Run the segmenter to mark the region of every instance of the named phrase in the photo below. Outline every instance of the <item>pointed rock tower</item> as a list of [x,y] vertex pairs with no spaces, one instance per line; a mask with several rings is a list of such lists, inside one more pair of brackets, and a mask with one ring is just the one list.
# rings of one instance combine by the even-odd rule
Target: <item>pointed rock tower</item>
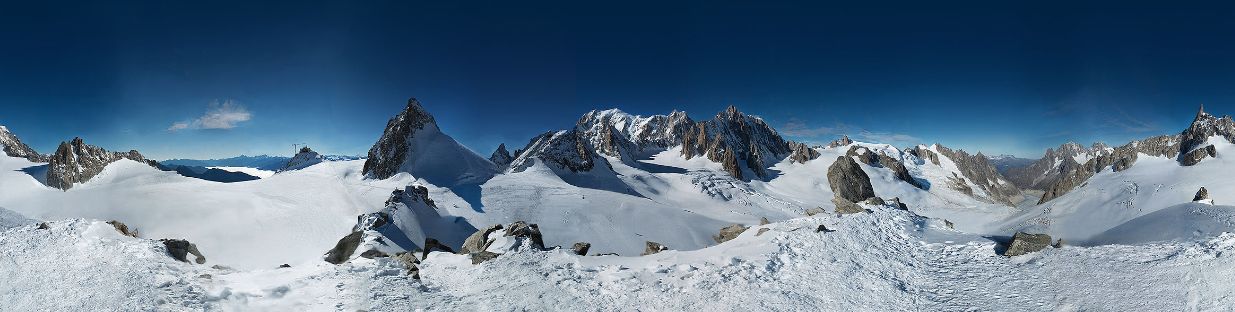
[[477,183],[485,181],[495,173],[496,169],[493,163],[463,146],[449,136],[441,132],[433,117],[422,106],[418,100],[411,98],[403,111],[390,119],[382,135],[369,151],[367,159],[363,167],[363,172],[367,177],[379,179],[389,178],[400,172],[410,173],[413,177],[424,179],[435,185],[448,187],[468,183]]

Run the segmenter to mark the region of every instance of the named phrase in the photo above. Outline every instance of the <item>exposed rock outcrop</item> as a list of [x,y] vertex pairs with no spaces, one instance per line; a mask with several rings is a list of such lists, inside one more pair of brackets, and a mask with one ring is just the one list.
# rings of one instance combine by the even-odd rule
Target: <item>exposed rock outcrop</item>
[[573,244],[571,249],[572,253],[581,256],[585,256],[590,248],[592,244],[584,242],[580,242]]
[[738,224],[732,224],[721,229],[718,235],[712,237],[718,243],[722,243],[733,239],[737,237],[748,229],[748,227]]
[[1216,151],[1212,145],[1206,146],[1210,137],[1219,136],[1223,138],[1228,142],[1235,143],[1235,123],[1230,116],[1216,117],[1205,112],[1203,105],[1198,110],[1197,114],[1190,126],[1179,135],[1180,145],[1179,143],[1180,163],[1185,166],[1195,165],[1205,158],[1216,156]]
[[[984,191],[988,200],[1010,206],[1014,205],[1013,200],[1021,195],[1021,191],[1014,185],[1006,181],[991,163],[987,157],[981,153],[972,156],[963,150],[953,150],[937,144],[934,149],[952,161],[963,176],[971,183]],[[971,187],[965,184],[955,184],[962,191]],[[972,189],[967,194],[973,195]]]
[[1049,246],[1052,242],[1051,236],[1046,234],[1030,234],[1022,232],[1017,232],[1013,237],[1007,248],[1004,252],[1004,256],[1013,257],[1039,251]]
[[525,238],[530,240],[532,247],[543,251],[545,248],[542,235],[537,224],[532,224],[522,221],[517,221],[512,223],[507,227],[505,229],[505,236],[510,236],[518,238]]
[[100,172],[109,164],[122,159],[129,159],[158,168],[158,163],[152,160],[148,160],[138,152],[134,150],[127,152],[110,152],[99,147],[86,144],[78,137],[69,142],[61,142],[55,153],[50,157],[46,179],[47,185],[64,190],[70,189],[74,184],[86,182]]
[[138,231],[134,229],[130,229],[127,225],[119,221],[115,220],[112,220],[105,223],[112,225],[117,231],[123,235],[131,237],[137,238],[139,235]]
[[830,187],[836,197],[847,201],[851,203],[861,201],[876,196],[868,176],[851,157],[841,156],[828,168],[827,176]]
[[432,115],[428,113],[417,99],[413,98],[408,100],[404,110],[389,120],[382,135],[369,151],[362,170],[366,177],[384,179],[392,176],[399,172],[407,172],[418,178],[422,178],[437,186],[451,186],[488,180],[496,171],[494,164],[464,147],[452,138],[440,131]]
[[1122,171],[1132,166],[1136,161],[1140,153],[1152,156],[1174,158],[1179,154],[1178,136],[1164,135],[1131,142],[1113,149],[1108,153],[1090,159],[1084,164],[1072,168],[1052,184],[1043,195],[1038,204],[1045,203],[1064,194],[1081,185],[1095,174],[1108,167],[1117,172]]
[[48,156],[38,153],[20,140],[16,135],[12,133],[4,126],[0,126],[0,148],[6,156],[24,158],[32,162],[46,162],[50,159]]
[[791,154],[790,144],[760,118],[744,114],[731,105],[725,110],[717,114],[713,119],[696,123],[692,129],[686,132],[682,144],[682,156],[688,159],[698,156],[703,156],[715,162],[724,164],[725,170],[736,178],[742,179],[742,166],[757,175],[749,178],[766,178],[767,161],[778,161]]
[[817,159],[822,154],[814,148],[803,143],[793,142],[789,142],[791,153],[789,158],[792,162],[799,163],[805,163],[811,160]]
[[1095,143],[1090,148],[1086,148],[1079,144],[1073,142],[1069,142],[1052,149],[1048,149],[1042,157],[1036,160],[1028,166],[1009,169],[1004,176],[1011,182],[1022,189],[1047,190],[1061,178],[1073,170],[1080,167],[1086,162],[1091,159],[1105,155],[1109,155],[1115,151],[1105,144]]
[[348,261],[355,252],[362,240],[363,236],[363,232],[356,231],[349,234],[340,239],[333,248],[326,253],[324,260],[333,264],[341,264]]
[[460,254],[468,254],[485,250],[493,243],[493,239],[489,239],[489,235],[495,231],[503,229],[502,224],[494,224],[479,230],[468,237],[460,249]]
[[832,148],[844,146],[854,143],[846,134],[839,139],[835,140],[831,142],[827,145],[828,148]]
[[832,201],[836,208],[835,209],[836,212],[842,214],[848,214],[864,212],[866,211],[866,209],[855,203],[839,197],[834,197]]
[[207,260],[198,249],[196,245],[182,239],[162,239],[161,241],[167,249],[169,254],[176,260],[184,262],[189,262],[187,255],[191,253],[195,257],[194,262],[198,264],[204,264]]
[[647,241],[645,251],[640,255],[645,256],[650,255],[658,253],[662,251],[669,250],[669,248],[659,243],[654,242],[650,241]]
[[1208,192],[1205,187],[1200,187],[1198,191],[1195,195],[1193,199],[1194,202],[1204,202],[1212,205],[1213,201],[1210,197]]

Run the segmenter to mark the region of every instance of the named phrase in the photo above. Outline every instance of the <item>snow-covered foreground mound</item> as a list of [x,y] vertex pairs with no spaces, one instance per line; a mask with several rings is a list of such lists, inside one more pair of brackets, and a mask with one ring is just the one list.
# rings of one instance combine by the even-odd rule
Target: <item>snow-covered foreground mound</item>
[[[571,311],[618,310],[847,310],[851,311],[940,310],[1054,311],[1059,310],[1221,310],[1235,304],[1229,282],[1235,275],[1235,235],[1227,234],[1201,241],[1133,246],[1065,247],[1012,258],[995,255],[995,242],[948,229],[941,222],[882,206],[868,206],[873,212],[837,217],[820,215],[753,227],[727,243],[694,251],[667,251],[644,257],[576,256],[564,250],[511,252],[475,266],[463,255],[434,252],[421,264],[422,281],[407,278],[402,267],[390,258],[359,259],[337,266],[324,263],[240,272],[173,261],[153,241],[121,236],[105,223],[77,220],[53,222],[49,231],[26,225],[0,233],[0,278],[0,301],[23,310],[78,308],[141,310],[333,310],[405,311],[415,309],[458,311],[493,310],[548,310]],[[833,231],[817,233],[820,224]]]

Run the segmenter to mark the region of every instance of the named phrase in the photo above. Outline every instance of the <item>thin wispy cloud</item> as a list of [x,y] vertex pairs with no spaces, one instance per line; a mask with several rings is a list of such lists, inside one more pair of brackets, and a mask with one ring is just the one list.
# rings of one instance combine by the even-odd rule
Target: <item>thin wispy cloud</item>
[[235,101],[231,100],[221,101],[216,100],[211,102],[205,114],[195,119],[175,122],[166,129],[172,132],[189,129],[231,129],[236,127],[238,123],[248,121],[252,118],[252,114],[244,107]]

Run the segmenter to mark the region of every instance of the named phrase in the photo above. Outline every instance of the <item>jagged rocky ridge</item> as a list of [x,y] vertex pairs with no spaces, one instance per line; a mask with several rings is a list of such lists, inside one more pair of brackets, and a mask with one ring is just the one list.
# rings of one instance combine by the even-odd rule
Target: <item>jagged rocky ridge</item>
[[127,152],[110,152],[99,147],[85,144],[81,138],[77,137],[68,142],[61,142],[55,153],[50,158],[46,178],[47,185],[64,190],[70,189],[77,183],[86,182],[104,169],[108,164],[123,159],[129,159],[143,163],[159,169],[159,164],[153,160],[148,160],[134,149]]
[[1088,148],[1073,142],[1069,142],[1052,149],[1047,149],[1043,157],[1033,162],[1027,166],[1009,169],[1005,175],[1007,179],[1022,189],[1029,189],[1044,190],[1048,189],[1064,175],[1079,167],[1089,160],[1099,156],[1112,154],[1113,149],[1102,143],[1096,143]]
[[686,158],[703,157],[720,164],[731,175],[740,179],[758,179],[770,177],[765,168],[792,155],[794,161],[804,162],[819,157],[818,152],[803,144],[784,140],[776,131],[760,118],[742,113],[733,105],[708,120],[696,121],[680,111],[674,111],[667,115],[657,115],[649,117],[634,116],[617,110],[592,111],[581,117],[573,129],[546,133],[532,139],[525,148],[516,152],[509,170],[517,173],[530,166],[535,158],[570,171],[589,171],[599,162],[608,165],[605,155],[632,165],[638,157],[645,157],[677,146],[681,146],[681,156]]
[[23,158],[33,162],[48,162],[48,156],[38,153],[20,140],[16,135],[12,133],[4,126],[0,126],[0,147],[7,156]]
[[[351,233],[340,239],[333,248],[324,255],[325,261],[337,264],[345,262],[356,257],[371,258],[393,256],[399,257],[407,263],[418,262],[414,254],[406,253],[422,251],[426,253],[431,250],[441,250],[453,252],[449,246],[457,246],[463,242],[458,233],[470,233],[476,229],[460,219],[443,215],[428,195],[428,189],[420,185],[409,185],[403,189],[393,191],[385,203],[385,207],[380,211],[359,215]],[[411,265],[408,270],[415,269]]]
[[1048,188],[1038,203],[1043,204],[1072,190],[1097,173],[1109,167],[1116,172],[1125,170],[1134,164],[1141,153],[1151,156],[1174,158],[1183,166],[1195,165],[1206,158],[1216,156],[1216,149],[1208,141],[1211,137],[1218,136],[1235,144],[1235,124],[1230,116],[1216,117],[1205,112],[1202,105],[1190,126],[1178,135],[1163,135],[1135,141],[1113,149],[1110,153],[1089,159],[1085,164],[1069,170]]

